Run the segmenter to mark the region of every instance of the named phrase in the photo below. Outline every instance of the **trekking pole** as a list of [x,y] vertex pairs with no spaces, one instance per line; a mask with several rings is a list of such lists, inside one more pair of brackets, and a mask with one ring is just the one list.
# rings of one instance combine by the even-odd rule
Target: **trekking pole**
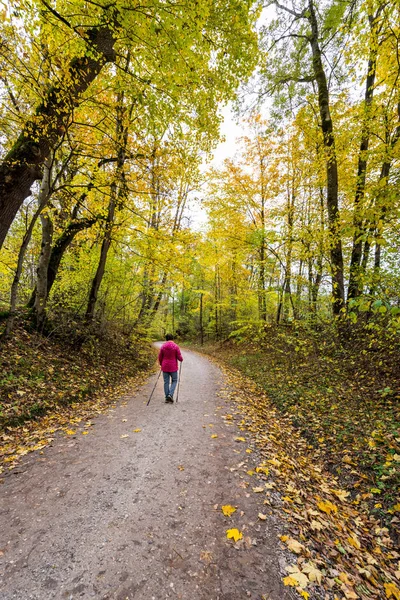
[[179,371],[178,383],[177,392],[176,403],[178,403],[179,393],[179,389],[181,374],[182,362],[180,362]]
[[146,406],[148,406],[150,402],[156,387],[161,373],[161,369],[160,369],[156,382],[150,396]]

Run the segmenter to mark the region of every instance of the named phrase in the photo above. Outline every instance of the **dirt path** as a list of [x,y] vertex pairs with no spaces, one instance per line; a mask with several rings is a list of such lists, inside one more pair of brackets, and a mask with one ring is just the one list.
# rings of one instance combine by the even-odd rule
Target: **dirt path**
[[[95,418],[87,436],[78,428],[75,436],[58,436],[50,447],[26,457],[20,467],[8,474],[1,488],[0,541],[0,599],[36,600],[94,598],[101,600],[158,600],[169,598],[188,600],[239,600],[250,599],[285,600],[293,597],[281,582],[282,563],[276,529],[272,521],[262,522],[256,517],[262,508],[262,495],[251,492],[258,480],[245,474],[253,466],[254,454],[245,453],[249,443],[234,441],[240,433],[236,425],[228,425],[222,417],[230,412],[229,406],[217,395],[222,383],[222,373],[204,357],[185,351],[178,405],[164,404],[161,377],[149,408],[145,403],[155,383],[156,374],[134,395],[122,398],[115,409]],[[236,545],[225,536],[228,528],[238,528],[245,537]],[[230,519],[221,514],[221,504],[238,506]]]

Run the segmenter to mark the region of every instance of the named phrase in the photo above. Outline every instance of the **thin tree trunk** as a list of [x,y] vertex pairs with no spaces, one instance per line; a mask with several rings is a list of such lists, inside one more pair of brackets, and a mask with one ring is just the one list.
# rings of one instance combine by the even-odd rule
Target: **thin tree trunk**
[[[86,319],[94,320],[96,304],[100,287],[104,274],[109,249],[111,245],[113,227],[118,200],[126,193],[126,184],[124,170],[124,166],[126,158],[126,151],[128,140],[128,127],[124,122],[125,114],[126,110],[124,104],[124,92],[117,93],[116,104],[116,130],[117,158],[115,179],[110,186],[110,198],[105,226],[105,232],[101,248],[100,257],[96,273],[93,279],[89,295],[86,313]],[[129,64],[129,55],[127,61]]]
[[201,346],[203,345],[204,341],[203,319],[203,294],[201,291],[200,296],[200,340]]
[[371,15],[368,16],[371,36],[369,60],[368,59],[366,84],[364,102],[364,115],[358,159],[357,179],[354,205],[353,228],[354,226],[353,243],[350,264],[350,270],[347,301],[355,298],[359,296],[362,290],[362,282],[360,266],[362,258],[362,253],[363,235],[365,231],[363,212],[366,178],[370,132],[371,109],[373,100],[376,71],[376,66],[378,45],[376,25],[382,8],[380,6],[375,16]]
[[345,299],[343,265],[343,256],[340,229],[340,215],[338,201],[338,171],[332,120],[330,110],[330,100],[326,77],[322,60],[322,55],[319,43],[319,36],[318,25],[313,1],[309,0],[308,18],[311,28],[310,42],[313,59],[313,68],[318,90],[318,100],[326,157],[327,189],[327,199],[328,219],[330,235],[330,251],[332,282],[333,312],[337,317],[341,312],[344,306]]
[[[377,240],[382,236],[382,230],[386,217],[387,208],[384,199],[392,163],[392,153],[394,148],[400,139],[400,101],[397,105],[398,123],[392,135],[387,132],[387,143],[388,151],[384,162],[382,166],[379,181],[377,203],[374,220],[369,227],[369,233],[364,245],[364,251],[361,268],[364,275],[366,271],[369,257],[372,236]],[[374,268],[374,282],[369,292],[373,293],[375,289],[375,282],[380,266],[381,247],[375,251]]]
[[111,244],[112,232],[114,221],[116,202],[116,197],[117,187],[114,181],[111,186],[111,194],[105,226],[105,232],[102,244],[98,266],[91,286],[86,313],[86,318],[89,320],[93,320],[95,315],[95,310],[99,289],[104,275],[108,252]]
[[[77,234],[79,232],[92,226],[98,219],[96,218],[86,218],[70,223],[57,239],[53,245],[49,260],[47,278],[47,299],[50,294],[53,285],[57,276],[60,264],[65,252],[72,242]],[[35,286],[27,306],[33,306],[34,304],[37,290]]]
[[46,315],[47,291],[47,275],[52,243],[53,229],[53,224],[49,214],[41,214],[40,216],[42,227],[42,235],[41,250],[38,263],[37,274],[36,295],[33,310],[35,317],[37,328],[39,329],[43,328]]

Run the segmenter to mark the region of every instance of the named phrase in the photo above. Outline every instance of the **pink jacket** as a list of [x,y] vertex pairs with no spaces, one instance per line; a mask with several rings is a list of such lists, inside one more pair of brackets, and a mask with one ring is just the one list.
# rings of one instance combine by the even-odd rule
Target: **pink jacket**
[[178,360],[182,362],[183,358],[181,354],[179,346],[171,340],[166,342],[161,346],[158,357],[159,362],[161,366],[161,370],[164,372],[174,372],[178,370]]

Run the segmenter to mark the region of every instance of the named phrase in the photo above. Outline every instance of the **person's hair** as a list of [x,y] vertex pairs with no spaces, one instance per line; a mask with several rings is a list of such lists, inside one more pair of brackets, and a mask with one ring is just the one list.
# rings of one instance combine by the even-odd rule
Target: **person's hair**
[[166,334],[165,339],[168,341],[173,340],[173,335],[171,334]]

